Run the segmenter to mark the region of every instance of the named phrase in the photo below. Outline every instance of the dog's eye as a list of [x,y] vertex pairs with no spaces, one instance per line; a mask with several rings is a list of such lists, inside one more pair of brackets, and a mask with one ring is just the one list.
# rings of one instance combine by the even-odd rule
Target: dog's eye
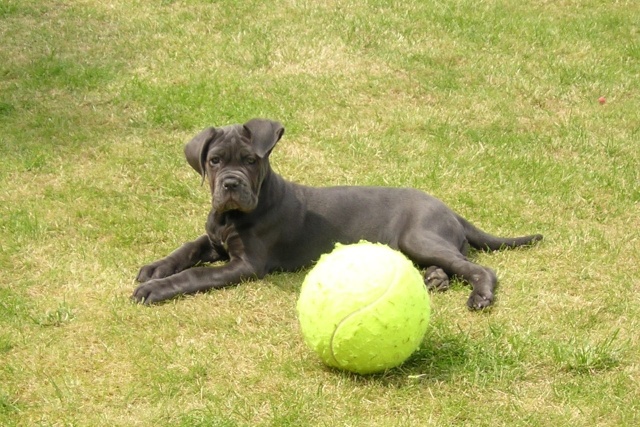
[[220,157],[216,156],[213,156],[209,161],[209,162],[212,166],[215,165],[219,164],[221,160]]
[[245,158],[245,163],[249,165],[252,165],[256,163],[256,159],[253,157],[249,157]]

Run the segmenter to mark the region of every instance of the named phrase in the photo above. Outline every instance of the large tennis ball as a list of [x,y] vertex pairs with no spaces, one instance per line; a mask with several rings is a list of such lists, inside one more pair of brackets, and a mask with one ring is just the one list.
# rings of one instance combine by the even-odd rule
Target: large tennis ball
[[323,255],[315,266],[307,275],[302,285],[297,305],[298,316],[305,342],[327,365],[361,374],[375,373],[400,365],[418,348],[426,333],[430,312],[430,300],[421,274],[405,256],[387,246],[363,241],[352,245],[337,245],[333,252]]

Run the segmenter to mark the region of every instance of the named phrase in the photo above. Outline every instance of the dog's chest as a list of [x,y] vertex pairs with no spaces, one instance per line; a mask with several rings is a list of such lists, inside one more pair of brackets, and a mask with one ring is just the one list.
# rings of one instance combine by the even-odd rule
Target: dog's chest
[[206,231],[211,244],[218,249],[222,249],[229,254],[230,247],[235,239],[234,238],[237,234],[236,228],[233,222],[231,222],[227,216],[223,214],[219,214],[212,211],[209,215],[206,225]]

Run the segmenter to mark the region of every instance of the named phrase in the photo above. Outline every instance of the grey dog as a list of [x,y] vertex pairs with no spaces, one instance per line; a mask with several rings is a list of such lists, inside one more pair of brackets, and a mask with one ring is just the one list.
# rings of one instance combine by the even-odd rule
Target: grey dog
[[[427,287],[441,289],[448,287],[449,277],[457,276],[471,284],[473,289],[467,303],[471,309],[482,309],[492,305],[497,278],[494,271],[469,261],[466,256],[469,245],[480,250],[494,250],[531,244],[543,238],[538,234],[513,238],[501,238],[485,233],[454,212],[438,199],[416,189],[346,186],[320,188],[305,186],[287,181],[270,169],[269,156],[285,130],[280,123],[264,119],[252,119],[246,123],[205,129],[185,145],[185,153],[188,163],[209,182],[212,195],[212,207],[206,223],[206,234],[183,245],[164,258],[142,267],[137,277],[139,284],[131,297],[136,301],[148,304],[166,300],[181,294],[191,294],[235,284],[247,279],[260,278],[273,271],[295,271],[316,261],[322,253],[330,252],[337,242],[347,244],[364,240],[386,244],[401,251],[419,267],[425,268],[425,283]],[[203,266],[218,261],[227,261],[221,265]]]

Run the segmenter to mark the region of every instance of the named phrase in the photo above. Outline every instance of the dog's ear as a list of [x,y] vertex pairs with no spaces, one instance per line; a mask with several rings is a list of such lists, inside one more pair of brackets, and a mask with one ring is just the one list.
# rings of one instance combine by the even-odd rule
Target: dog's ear
[[265,119],[253,119],[244,124],[244,128],[250,135],[252,145],[253,145],[257,155],[261,158],[268,156],[275,145],[280,140],[284,133],[284,128],[281,123]]
[[216,128],[210,127],[203,130],[184,146],[184,150],[185,156],[190,166],[200,174],[204,178],[206,171],[205,166],[207,150],[209,143],[212,141],[216,134]]

